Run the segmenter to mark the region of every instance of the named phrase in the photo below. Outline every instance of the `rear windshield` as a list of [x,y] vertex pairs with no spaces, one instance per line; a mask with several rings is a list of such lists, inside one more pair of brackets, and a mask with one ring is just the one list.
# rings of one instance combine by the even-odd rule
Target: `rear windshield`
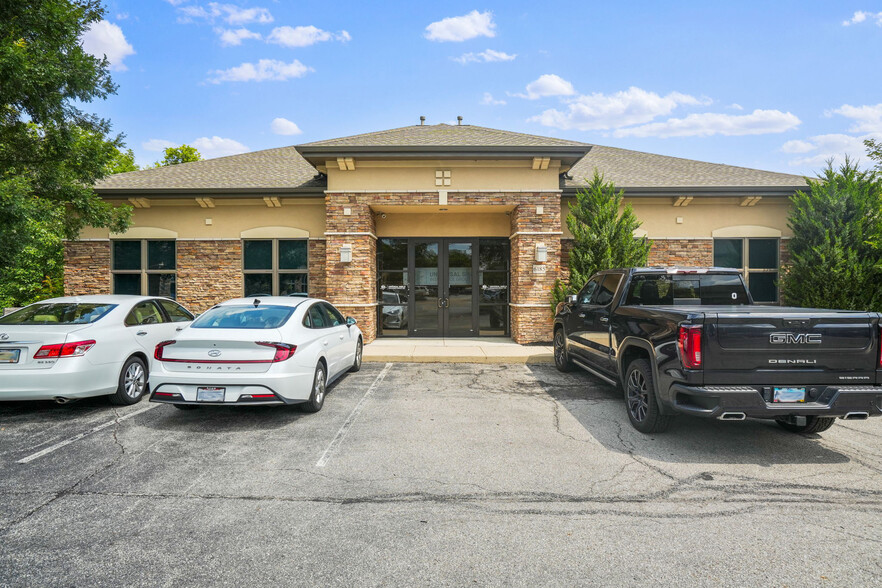
[[631,282],[625,304],[654,306],[663,305],[741,305],[750,303],[739,274],[697,275],[693,274],[681,275],[635,275]]
[[190,328],[245,329],[272,329],[282,327],[294,312],[295,307],[279,306],[262,306],[256,307],[250,306],[225,306],[212,308],[200,316],[191,324]]
[[0,324],[37,325],[63,325],[90,324],[99,320],[118,305],[113,304],[59,303],[51,303],[49,304],[34,304],[0,318]]

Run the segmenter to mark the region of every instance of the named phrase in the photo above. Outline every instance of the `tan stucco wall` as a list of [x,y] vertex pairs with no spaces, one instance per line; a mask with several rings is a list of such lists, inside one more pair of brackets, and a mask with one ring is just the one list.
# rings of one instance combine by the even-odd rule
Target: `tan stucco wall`
[[[355,171],[340,171],[335,162],[327,162],[328,190],[334,192],[381,191],[478,190],[492,190],[502,192],[559,190],[560,161],[551,161],[547,170],[532,170],[532,160],[492,161],[391,161],[382,162],[362,161],[355,159]],[[451,172],[450,185],[436,186],[436,170],[447,170]]]
[[[280,198],[281,208],[269,208],[262,199],[215,200],[215,208],[201,208],[192,197],[178,200],[166,200],[154,199],[150,201],[151,208],[139,208],[134,210],[133,224],[129,234],[113,237],[151,238],[170,238],[187,239],[239,239],[243,231],[264,227],[282,227],[304,231],[311,237],[323,237],[325,230],[325,198],[295,199]],[[79,237],[85,239],[108,238],[110,233],[105,229],[85,228]],[[293,230],[290,235],[277,234],[276,236],[294,236]],[[211,224],[206,224],[206,219],[211,219]],[[307,236],[298,231],[297,236]]]
[[[787,226],[787,217],[789,210],[789,201],[783,198],[777,199],[765,198],[754,206],[740,206],[740,198],[696,198],[686,207],[676,207],[672,205],[673,200],[667,198],[647,199],[626,199],[625,203],[630,202],[637,217],[642,223],[641,228],[649,238],[712,238],[714,231],[730,227],[756,227],[752,229],[744,229],[743,237],[752,236],[751,231],[758,231],[757,227],[780,231],[780,236],[789,237],[793,234]],[[566,225],[566,216],[569,212],[569,201],[562,205],[563,238],[573,238]],[[678,217],[682,219],[682,223],[677,222]]]
[[379,214],[376,219],[377,237],[418,237],[422,236],[435,237],[508,237],[510,233],[510,217],[504,213],[460,213],[450,211],[425,214],[399,213],[386,213],[385,219]]

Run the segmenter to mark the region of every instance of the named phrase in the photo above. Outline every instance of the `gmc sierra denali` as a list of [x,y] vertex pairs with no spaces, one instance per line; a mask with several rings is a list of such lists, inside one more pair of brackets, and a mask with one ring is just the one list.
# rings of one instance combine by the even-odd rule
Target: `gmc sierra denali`
[[554,322],[554,353],[557,369],[568,372],[576,365],[606,382],[623,387],[629,420],[636,429],[646,434],[664,431],[674,415],[683,414],[724,420],[773,419],[790,432],[813,433],[830,429],[836,418],[859,420],[882,415],[882,356],[879,313],[754,305],[739,270],[720,268],[631,268],[598,272],[579,292],[557,306]]

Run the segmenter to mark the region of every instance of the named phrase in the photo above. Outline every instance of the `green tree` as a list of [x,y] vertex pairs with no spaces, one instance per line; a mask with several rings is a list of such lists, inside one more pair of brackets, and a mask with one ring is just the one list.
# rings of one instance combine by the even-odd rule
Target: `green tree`
[[126,230],[131,218],[131,207],[115,208],[97,196],[90,186],[108,173],[108,167],[122,143],[121,136],[110,137],[110,122],[82,110],[80,105],[109,96],[117,90],[109,76],[107,59],[97,59],[82,49],[80,39],[85,30],[103,17],[103,9],[97,0],[34,0],[27,2],[0,2],[0,175],[0,305],[25,303],[44,288],[57,293],[60,280],[61,238],[75,239],[84,226],[107,227],[117,232]]
[[164,157],[161,161],[155,162],[154,167],[160,167],[202,160],[202,156],[197,149],[186,144],[176,147],[169,147],[164,150]]
[[113,156],[106,168],[107,175],[140,170],[139,166],[135,162],[135,157],[132,149],[127,149],[124,151],[118,148],[117,151]]
[[794,235],[789,242],[790,262],[783,272],[782,295],[788,304],[797,306],[882,311],[882,241],[882,180],[871,171],[862,171],[847,157],[844,164],[834,170],[831,160],[818,179],[809,181],[809,190],[797,192],[791,199],[792,206],[787,223]]
[[863,142],[868,151],[868,157],[876,162],[876,169],[882,173],[882,143],[873,139],[868,139]]
[[623,206],[624,192],[616,189],[614,183],[605,181],[603,176],[595,169],[594,175],[588,184],[576,193],[576,198],[566,218],[567,225],[574,238],[574,245],[569,257],[570,277],[568,284],[557,280],[552,291],[552,309],[569,294],[578,292],[593,274],[604,269],[646,266],[652,242],[643,237],[635,238],[633,232],[641,226],[630,204]]

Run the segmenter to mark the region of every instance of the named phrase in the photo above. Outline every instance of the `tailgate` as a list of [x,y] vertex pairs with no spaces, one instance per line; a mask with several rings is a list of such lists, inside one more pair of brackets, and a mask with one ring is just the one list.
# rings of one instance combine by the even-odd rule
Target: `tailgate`
[[737,374],[750,374],[749,378],[770,383],[811,384],[854,382],[874,382],[879,353],[878,346],[878,320],[875,314],[861,312],[782,308],[769,310],[720,312],[705,319],[708,327],[705,363],[707,381],[714,379],[713,371],[728,374],[727,383],[748,383]]

